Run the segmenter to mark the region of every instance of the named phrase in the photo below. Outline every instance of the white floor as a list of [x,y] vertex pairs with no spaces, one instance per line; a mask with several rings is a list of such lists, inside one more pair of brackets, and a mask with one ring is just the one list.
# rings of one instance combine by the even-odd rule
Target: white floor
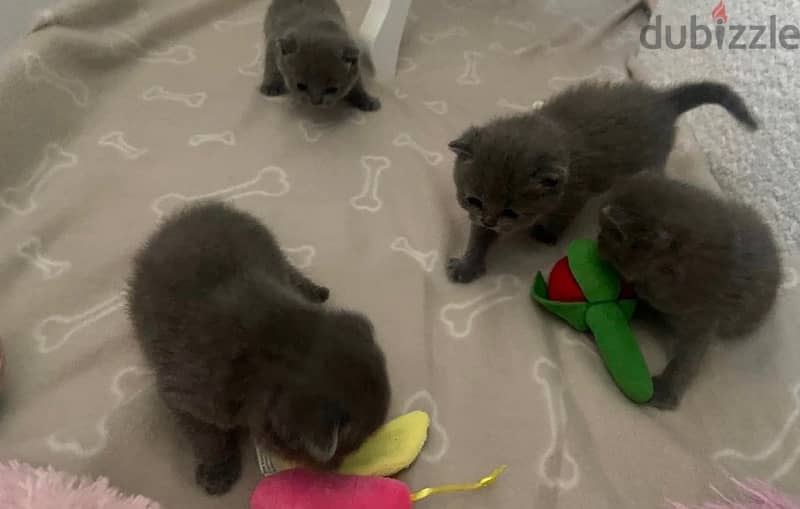
[[0,0],[0,53],[5,52],[17,42],[30,28],[33,15],[37,10],[53,4],[55,0]]

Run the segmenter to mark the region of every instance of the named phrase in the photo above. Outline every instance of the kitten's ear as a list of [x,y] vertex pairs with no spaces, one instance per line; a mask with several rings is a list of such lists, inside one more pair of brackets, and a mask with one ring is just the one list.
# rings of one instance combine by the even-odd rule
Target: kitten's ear
[[283,55],[288,55],[296,52],[298,48],[298,44],[296,36],[292,33],[288,33],[282,37],[277,39],[277,43],[278,47]]
[[476,128],[471,128],[458,138],[448,143],[448,148],[457,155],[467,159],[474,157],[473,143],[478,132]]
[[355,65],[358,61],[360,56],[360,51],[358,47],[354,46],[346,46],[342,51],[342,55],[341,57],[343,61],[351,65]]

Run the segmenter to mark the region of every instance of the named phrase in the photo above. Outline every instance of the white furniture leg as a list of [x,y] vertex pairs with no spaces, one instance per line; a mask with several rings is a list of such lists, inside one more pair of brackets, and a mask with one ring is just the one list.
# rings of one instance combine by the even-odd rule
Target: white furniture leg
[[380,81],[385,81],[395,77],[399,48],[410,6],[412,0],[371,0],[370,6],[359,31],[359,35],[369,51],[375,72],[375,80]]

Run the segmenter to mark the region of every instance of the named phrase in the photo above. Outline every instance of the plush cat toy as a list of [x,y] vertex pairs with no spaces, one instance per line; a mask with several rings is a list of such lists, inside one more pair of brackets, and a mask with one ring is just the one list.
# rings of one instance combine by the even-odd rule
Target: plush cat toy
[[653,384],[646,362],[629,325],[629,321],[635,310],[636,302],[632,289],[623,283],[618,273],[606,262],[599,257],[596,244],[590,240],[583,239],[573,241],[568,249],[568,255],[557,262],[553,268],[547,284],[541,272],[537,274],[531,292],[532,299],[579,331],[592,331],[600,354],[615,383],[628,398],[637,403],[646,403],[653,397]]
[[[430,420],[427,414],[417,411],[402,416],[384,425],[357,451],[345,459],[338,473],[319,472],[296,467],[267,475],[256,488],[251,498],[251,509],[411,509],[414,502],[435,494],[451,492],[476,490],[493,484],[505,467],[499,468],[473,485],[450,485],[424,489],[412,494],[402,482],[382,476],[393,475],[409,467],[420,453],[426,440]],[[264,471],[264,453],[259,451],[260,462]]]

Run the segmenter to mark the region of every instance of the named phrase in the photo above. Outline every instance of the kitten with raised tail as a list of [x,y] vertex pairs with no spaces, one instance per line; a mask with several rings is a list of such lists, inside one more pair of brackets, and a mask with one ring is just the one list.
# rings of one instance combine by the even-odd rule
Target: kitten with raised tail
[[264,26],[266,45],[264,76],[260,91],[267,96],[277,96],[290,93],[315,106],[328,106],[344,101],[364,112],[380,110],[381,102],[365,90],[361,76],[360,49],[349,32],[345,18],[336,0],[273,0],[267,11]]
[[676,119],[684,112],[705,104],[719,104],[746,126],[756,130],[757,123],[740,97],[726,85],[709,82],[691,83],[665,89],[658,89],[636,82],[613,83],[585,82],[556,95],[538,110],[495,119],[481,127],[471,127],[448,146],[456,155],[454,174],[458,203],[469,215],[472,224],[465,254],[448,262],[447,271],[452,282],[467,283],[481,276],[486,270],[486,254],[500,234],[526,228],[534,238],[546,244],[555,244],[567,226],[590,198],[609,189],[616,180],[644,170],[662,171],[674,143]]
[[650,404],[662,410],[677,407],[687,387],[700,368],[711,341],[747,336],[758,328],[772,308],[782,276],[779,250],[770,229],[756,211],[746,205],[725,199],[704,190],[659,176],[645,173],[624,181],[612,190],[610,199],[600,212],[598,244],[600,255],[611,263],[634,287],[639,298],[664,317],[676,336],[675,349],[664,371],[653,379],[655,394]]
[[196,458],[196,482],[210,494],[225,494],[241,474],[240,436],[247,429],[258,444],[290,460],[321,468],[335,468],[347,454],[357,449],[385,420],[391,395],[384,356],[374,339],[372,323],[360,313],[331,309],[320,304],[328,298],[329,290],[313,282],[288,263],[273,236],[257,218],[224,204],[212,202],[189,207],[166,220],[136,255],[128,293],[129,314],[142,351],[155,373],[158,392],[192,445]]

